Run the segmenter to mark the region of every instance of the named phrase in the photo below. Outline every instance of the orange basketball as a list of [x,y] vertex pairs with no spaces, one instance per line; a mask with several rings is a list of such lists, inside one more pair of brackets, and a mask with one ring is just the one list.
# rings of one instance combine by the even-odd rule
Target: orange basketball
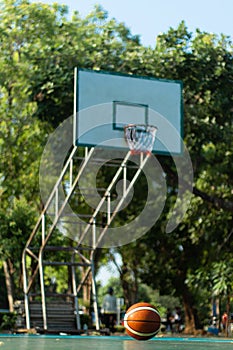
[[153,337],[158,333],[160,328],[161,320],[158,310],[152,305],[148,303],[143,302],[137,303],[131,306],[126,312],[124,319],[124,326],[128,335],[138,340],[147,340]]

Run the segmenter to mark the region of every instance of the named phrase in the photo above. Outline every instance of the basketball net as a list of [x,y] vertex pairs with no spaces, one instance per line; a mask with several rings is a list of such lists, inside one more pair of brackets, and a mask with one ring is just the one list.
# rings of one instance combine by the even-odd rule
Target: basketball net
[[131,151],[131,154],[137,154],[142,153],[151,154],[153,147],[157,130],[157,127],[151,125],[139,124],[130,124],[124,127],[124,131],[125,139]]

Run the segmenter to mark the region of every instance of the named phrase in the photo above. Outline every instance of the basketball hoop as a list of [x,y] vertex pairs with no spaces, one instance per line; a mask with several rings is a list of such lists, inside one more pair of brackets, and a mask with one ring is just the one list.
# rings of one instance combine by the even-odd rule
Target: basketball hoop
[[154,143],[157,130],[157,127],[151,125],[139,124],[130,124],[124,127],[124,133],[126,142],[127,142],[132,154],[136,154],[143,153],[150,154],[152,151]]

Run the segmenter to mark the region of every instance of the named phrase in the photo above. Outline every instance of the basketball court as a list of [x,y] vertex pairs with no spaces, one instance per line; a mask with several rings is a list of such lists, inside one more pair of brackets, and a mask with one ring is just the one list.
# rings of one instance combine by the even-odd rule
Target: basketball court
[[148,341],[136,341],[129,337],[125,336],[53,336],[45,335],[47,336],[37,335],[0,335],[0,345],[3,350],[55,350],[104,350],[150,350],[154,349],[159,350],[174,350],[178,349],[191,350],[206,350],[210,349],[217,350],[219,349],[224,350],[232,349],[233,340],[214,338],[172,338],[166,337],[162,338],[158,337]]

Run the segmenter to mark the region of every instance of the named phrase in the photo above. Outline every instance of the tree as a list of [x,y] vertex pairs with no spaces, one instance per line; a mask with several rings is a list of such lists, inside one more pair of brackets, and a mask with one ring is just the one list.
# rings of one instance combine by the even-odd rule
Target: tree
[[[32,68],[31,63],[27,58],[27,51],[30,45],[35,38],[36,29],[34,27],[34,36],[29,35],[29,26],[35,26],[28,20],[28,14],[23,10],[26,10],[26,2],[19,3],[12,1],[5,1],[2,6],[2,11],[0,15],[0,32],[1,44],[0,73],[0,149],[1,155],[0,174],[1,226],[2,247],[1,254],[5,275],[10,310],[12,310],[15,296],[19,296],[22,288],[21,279],[22,278],[20,265],[22,250],[35,221],[36,213],[35,209],[40,207],[38,179],[40,158],[43,148],[45,131],[43,123],[32,117],[36,109],[36,102],[30,102],[28,97],[32,76]],[[32,23],[36,23],[36,12]]]
[[[229,80],[232,75],[232,62],[231,43],[227,38],[205,33],[198,31],[193,39],[191,33],[188,33],[182,22],[177,30],[170,29],[168,33],[158,37],[156,47],[154,51],[155,65],[154,76],[159,70],[160,76],[183,80],[184,85],[185,141],[192,158],[195,179],[194,188],[194,196],[188,214],[183,222],[174,232],[167,234],[163,231],[163,220],[167,220],[166,214],[160,223],[148,234],[146,246],[152,251],[147,256],[141,276],[143,281],[154,286],[159,284],[160,290],[168,292],[175,288],[176,295],[182,296],[186,319],[186,332],[192,332],[196,327],[195,307],[197,303],[194,290],[186,284],[187,274],[193,274],[201,265],[205,269],[206,265],[218,260],[224,256],[223,252],[215,253],[228,236],[232,225],[232,203],[231,199],[232,177],[232,121],[232,87]],[[177,177],[171,161],[161,159],[168,177],[170,177],[171,195],[167,202],[171,204],[176,196]],[[228,250],[229,259],[232,253]],[[232,246],[232,241],[227,242]],[[151,73],[153,68],[149,66]]]
[[[139,279],[154,287],[158,287],[162,293],[169,293],[173,292],[182,299],[185,312],[186,333],[193,332],[195,328],[199,326],[197,309],[199,302],[195,296],[196,291],[187,284],[187,277],[203,266],[203,270],[211,264],[224,258],[224,250],[230,258],[232,253],[229,249],[233,242],[228,240],[229,245],[227,249],[222,243],[228,239],[232,224],[232,203],[231,199],[232,179],[232,121],[232,87],[230,83],[232,76],[232,63],[231,43],[226,37],[203,33],[198,30],[194,38],[182,22],[177,29],[170,29],[168,33],[160,35],[157,39],[157,44],[154,50],[146,49],[139,51],[144,57],[145,66],[138,65],[136,70],[145,75],[174,79],[181,79],[184,85],[185,141],[192,158],[195,179],[192,203],[184,220],[174,232],[167,234],[165,230],[168,210],[175,201],[177,194],[177,173],[171,158],[158,157],[168,178],[169,193],[163,216],[150,233],[137,242],[119,250],[124,260],[124,249],[127,253],[127,265],[133,267],[130,271],[130,276],[134,276],[136,285]],[[136,252],[140,252],[135,265],[134,259]],[[134,285],[131,280],[128,285],[132,291]],[[139,202],[136,209],[140,210]]]
[[[38,178],[40,158],[49,133],[62,121],[72,113],[73,105],[73,70],[75,66],[96,68],[100,65],[113,71],[128,49],[138,46],[138,37],[133,37],[125,26],[113,19],[107,22],[107,13],[98,6],[84,20],[76,12],[71,20],[66,19],[67,7],[55,4],[51,6],[34,3],[24,0],[20,1],[6,0],[1,3],[0,26],[1,51],[0,66],[0,121],[0,147],[2,158],[0,169],[0,193],[2,206],[5,214],[2,213],[2,225],[5,231],[17,236],[17,226],[10,226],[12,212],[15,199],[21,207],[23,217],[24,210],[23,199],[29,206],[41,209]],[[3,260],[8,247],[9,241],[3,240]],[[29,234],[26,227],[27,235],[20,237],[20,245],[21,249]],[[9,267],[4,269],[7,280],[11,280],[14,275],[8,273]],[[11,263],[19,264],[18,257]],[[11,249],[17,243],[12,240]],[[9,294],[13,294],[9,284]],[[13,296],[10,304],[12,308]]]
[[1,228],[0,235],[1,241],[0,258],[3,263],[3,267],[7,291],[9,308],[12,313],[15,297],[16,296],[19,298],[22,294],[22,273],[21,260],[22,250],[25,244],[25,237],[28,237],[35,223],[35,211],[31,205],[27,202],[25,198],[14,199],[11,206],[8,210],[2,209],[0,211],[0,216]]

